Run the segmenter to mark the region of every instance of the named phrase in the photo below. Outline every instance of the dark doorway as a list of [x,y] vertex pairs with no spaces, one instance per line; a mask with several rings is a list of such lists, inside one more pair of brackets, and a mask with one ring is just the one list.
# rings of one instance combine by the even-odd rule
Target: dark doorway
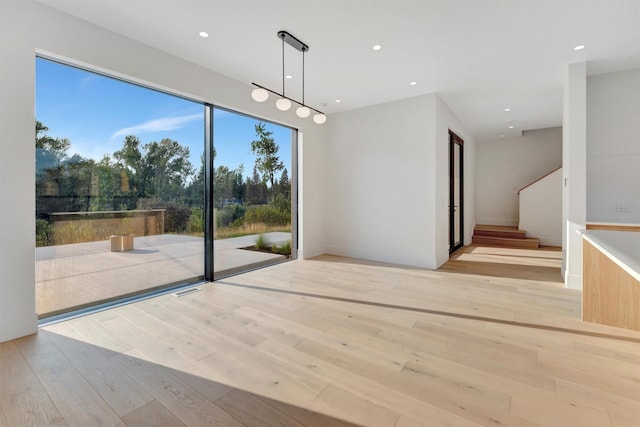
[[463,172],[464,168],[463,157],[463,153],[464,141],[457,135],[449,130],[449,253],[452,253],[464,245],[464,224]]

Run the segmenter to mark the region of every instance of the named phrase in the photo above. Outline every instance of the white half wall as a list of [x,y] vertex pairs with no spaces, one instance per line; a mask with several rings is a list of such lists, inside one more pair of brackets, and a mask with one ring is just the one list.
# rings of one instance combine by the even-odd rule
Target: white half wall
[[539,238],[542,245],[557,246],[562,246],[562,169],[559,169],[554,172],[546,176],[520,192],[519,199],[519,229],[527,231],[528,236]]
[[640,69],[592,76],[587,78],[587,222],[640,224]]
[[39,53],[127,80],[281,123],[300,129],[304,134],[304,145],[299,161],[299,172],[302,184],[299,189],[299,200],[305,215],[299,223],[301,250],[304,258],[324,253],[324,158],[324,130],[309,120],[302,120],[290,112],[279,112],[272,103],[256,104],[250,98],[250,85],[233,80],[199,66],[70,16],[32,0],[4,0],[0,17],[0,53],[2,60],[0,71],[0,173],[0,193],[3,199],[3,207],[0,211],[0,267],[0,342],[36,331],[34,229],[35,193],[34,139],[35,117],[35,56]]
[[325,205],[327,252],[333,254],[435,269],[448,259],[448,215],[448,129],[450,128],[465,140],[465,218],[465,224],[474,224],[474,140],[436,94],[431,94],[335,114],[327,127]]
[[[513,136],[486,141],[482,141],[477,144],[477,170],[476,183],[477,187],[476,198],[477,220],[478,224],[514,226],[519,226],[519,204],[518,191],[528,184],[550,172],[562,165],[562,127],[549,128],[526,131],[520,136]],[[534,237],[540,237],[534,234],[530,234]]]

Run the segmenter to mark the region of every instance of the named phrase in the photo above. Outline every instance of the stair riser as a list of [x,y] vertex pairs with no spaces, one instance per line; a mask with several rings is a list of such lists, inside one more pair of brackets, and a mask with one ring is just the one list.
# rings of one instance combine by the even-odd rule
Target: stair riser
[[525,231],[505,231],[483,230],[478,230],[477,228],[474,232],[474,236],[494,237],[505,238],[523,239],[527,236]]

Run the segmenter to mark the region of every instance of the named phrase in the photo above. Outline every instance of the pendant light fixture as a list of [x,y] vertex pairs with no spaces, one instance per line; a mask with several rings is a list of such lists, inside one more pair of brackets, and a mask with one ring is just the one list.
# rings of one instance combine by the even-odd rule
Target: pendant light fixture
[[[309,46],[286,31],[282,30],[277,33],[282,42],[282,94],[255,83],[252,83],[256,88],[252,90],[251,95],[255,102],[265,102],[269,97],[269,93],[272,93],[278,97],[276,101],[276,107],[282,111],[287,111],[292,107],[292,102],[299,105],[296,110],[297,117],[306,118],[310,116],[313,109],[314,113],[313,120],[316,124],[322,124],[326,122],[326,115],[322,112],[305,104],[305,69],[304,54],[309,50]],[[284,46],[285,42],[302,53],[302,101],[300,102],[286,96],[285,91],[285,63]]]

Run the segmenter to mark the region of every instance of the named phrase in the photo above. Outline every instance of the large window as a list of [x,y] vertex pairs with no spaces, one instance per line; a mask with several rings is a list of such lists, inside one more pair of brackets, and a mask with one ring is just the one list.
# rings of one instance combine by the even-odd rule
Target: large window
[[37,311],[42,317],[175,284],[201,280],[204,273],[204,156],[205,110],[202,104],[44,59],[38,58],[36,62],[36,285]]
[[218,278],[294,258],[296,250],[296,131],[290,128],[210,106],[42,58],[36,58],[36,231],[36,309],[42,318],[207,279]]

